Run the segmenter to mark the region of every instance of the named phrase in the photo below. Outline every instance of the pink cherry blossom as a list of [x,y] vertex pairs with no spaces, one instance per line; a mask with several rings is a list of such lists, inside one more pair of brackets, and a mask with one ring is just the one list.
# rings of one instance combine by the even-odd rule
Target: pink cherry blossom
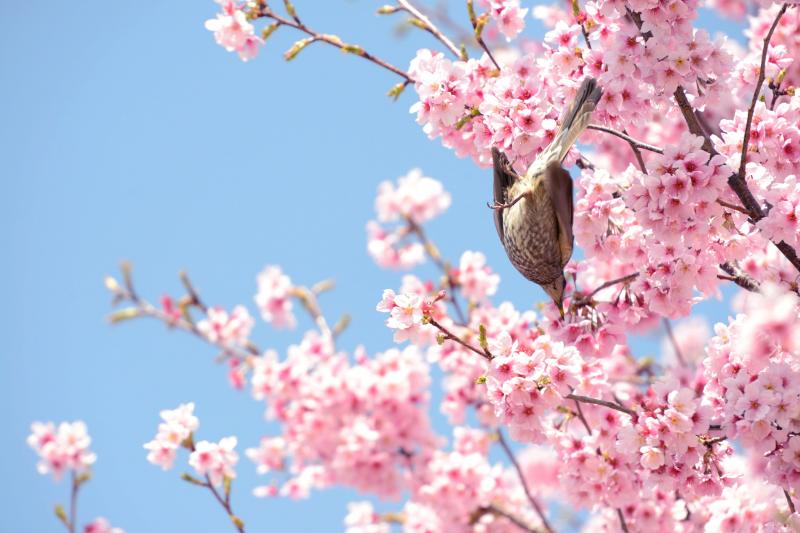
[[199,476],[208,476],[212,485],[220,485],[224,479],[232,479],[236,477],[234,468],[238,460],[238,455],[234,449],[237,443],[237,438],[232,436],[221,439],[217,444],[205,440],[196,443],[194,448],[189,457],[189,465],[193,467]]
[[213,32],[216,42],[230,52],[237,52],[243,61],[248,61],[256,56],[259,45],[263,42],[254,32],[254,26],[249,22],[245,13],[233,0],[219,0],[223,11],[218,14],[215,19],[210,19],[205,22],[206,29]]
[[40,459],[37,468],[38,472],[43,475],[51,473],[56,481],[60,480],[65,473],[81,474],[87,471],[96,460],[96,455],[89,450],[91,440],[84,422],[80,421],[73,422],[61,422],[57,428],[53,422],[34,422],[31,426],[31,434],[27,440],[28,445],[36,452]]
[[102,517],[98,517],[84,527],[84,533],[124,533],[124,530],[120,528],[112,527],[110,523],[106,519]]
[[278,266],[269,265],[257,276],[258,290],[255,300],[263,319],[277,328],[294,328],[296,324],[296,319],[293,313],[292,296],[292,283],[290,279]]
[[227,346],[246,344],[254,322],[246,308],[240,305],[235,307],[230,314],[220,307],[210,307],[207,311],[207,318],[198,322],[197,327],[198,331],[213,343]]

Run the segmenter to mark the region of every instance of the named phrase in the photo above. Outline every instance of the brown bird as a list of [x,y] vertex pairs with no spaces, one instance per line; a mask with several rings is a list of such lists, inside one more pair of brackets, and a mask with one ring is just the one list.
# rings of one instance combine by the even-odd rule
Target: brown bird
[[580,87],[573,103],[565,115],[558,132],[551,143],[537,157],[523,176],[516,174],[506,156],[496,148],[492,150],[494,169],[494,214],[496,230],[513,266],[528,279],[540,285],[555,302],[563,316],[563,299],[566,281],[562,270],[571,257],[573,249],[573,189],[570,175],[562,166],[562,162],[578,137],[588,125],[593,111],[603,94],[594,79],[586,77]]

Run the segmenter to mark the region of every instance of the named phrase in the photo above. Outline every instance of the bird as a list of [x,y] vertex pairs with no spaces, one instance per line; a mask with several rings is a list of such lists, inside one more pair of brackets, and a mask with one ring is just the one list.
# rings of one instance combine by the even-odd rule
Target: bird
[[573,188],[570,173],[561,165],[573,144],[589,124],[592,114],[603,93],[595,79],[587,77],[583,81],[569,110],[564,114],[559,130],[549,145],[537,156],[524,175],[517,174],[505,154],[496,148],[492,148],[493,170],[493,199],[494,221],[498,235],[512,265],[526,278],[541,286],[557,306],[563,320],[564,315],[563,304],[566,281],[563,270],[571,257],[573,249]]

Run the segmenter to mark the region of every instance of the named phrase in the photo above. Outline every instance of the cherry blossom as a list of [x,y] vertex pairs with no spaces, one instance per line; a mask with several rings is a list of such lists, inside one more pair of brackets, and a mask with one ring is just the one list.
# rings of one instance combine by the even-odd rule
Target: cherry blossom
[[96,460],[96,455],[89,448],[91,440],[84,422],[80,421],[73,422],[62,422],[56,427],[54,423],[34,422],[31,426],[31,434],[27,440],[28,445],[36,452],[40,459],[36,469],[41,475],[52,474],[55,480],[59,481],[65,473],[81,474],[87,471]]

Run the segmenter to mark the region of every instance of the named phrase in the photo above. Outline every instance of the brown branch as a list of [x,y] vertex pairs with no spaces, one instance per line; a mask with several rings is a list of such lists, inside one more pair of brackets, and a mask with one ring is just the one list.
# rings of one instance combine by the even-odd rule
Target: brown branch
[[451,332],[432,317],[428,316],[427,321],[441,332],[445,339],[454,341],[471,351],[490,361],[494,358],[488,351],[484,351],[475,347],[469,343],[463,340]]
[[793,515],[796,511],[795,505],[789,493],[789,492],[784,489],[783,488],[783,492],[787,501],[789,508],[790,511]]
[[485,26],[487,14],[483,14],[479,18],[476,14],[474,8],[473,0],[467,0],[467,6],[469,18],[474,31],[474,36],[479,45],[485,52],[497,69],[501,71],[501,67],[492,54],[488,46],[483,39],[482,35],[483,27]]
[[79,490],[81,483],[73,470],[71,477],[70,504],[70,511],[68,527],[69,533],[75,533],[77,518],[77,501]]
[[292,19],[284,17],[276,13],[268,6],[264,0],[261,0],[253,11],[256,18],[267,18],[275,21],[279,25],[291,27],[309,36],[313,42],[323,42],[342,50],[361,57],[399,76],[405,80],[405,84],[414,83],[415,80],[406,72],[384,60],[368,52],[359,46],[349,45],[343,42],[337,37],[333,35],[323,34],[317,32],[311,29],[300,20],[298,16],[294,14]]
[[526,496],[528,500],[540,519],[545,529],[548,533],[555,533],[547,519],[543,508],[532,494],[530,490],[521,467],[518,462],[514,454],[500,429],[499,428],[496,434],[499,443],[513,465],[517,474]]
[[442,272],[444,274],[449,292],[447,299],[453,306],[461,324],[464,325],[468,324],[467,318],[456,296],[456,281],[453,277],[451,270],[442,258],[438,248],[428,237],[423,227],[410,217],[406,216],[406,221],[411,232],[415,234],[419,240],[427,254]]
[[633,147],[648,150],[662,155],[664,151],[662,148],[639,141],[622,132],[600,125],[590,124],[586,128],[605,132],[618,137],[628,142]]
[[637,272],[637,273],[630,274],[616,279],[605,282],[596,288],[590,293],[581,297],[576,299],[573,305],[579,306],[580,305],[584,305],[590,301],[596,294],[605,289],[620,283],[627,283],[637,278],[641,274]]
[[608,401],[575,394],[570,394],[565,398],[581,402],[596,405],[607,407],[626,414],[632,417],[636,417],[636,412],[630,409],[616,403]]
[[621,508],[616,509],[618,517],[620,521],[621,528],[624,533],[629,533],[629,530],[625,520]]
[[725,208],[733,210],[739,212],[748,216],[750,216],[750,212],[746,209],[740,206],[718,199],[717,198],[717,203]]
[[473,521],[477,521],[479,517],[485,514],[492,514],[505,518],[522,530],[528,533],[538,533],[537,530],[531,527],[519,518],[507,511],[494,504],[483,506],[477,509],[476,513],[473,513]]
[[408,13],[419,22],[421,27],[433,35],[437,39],[456,57],[462,60],[466,60],[460,49],[440,30],[434,25],[428,17],[417,8],[411,4],[409,0],[396,0],[402,9]]
[[788,4],[784,3],[777,14],[767,34],[763,40],[763,44],[759,74],[750,105],[748,109],[742,147],[742,151],[739,168],[737,175],[740,180],[745,180],[745,170],[747,159],[747,155],[753,117],[755,108],[761,88],[765,79],[766,60],[769,46],[772,36],[781,18],[788,8]]
[[737,266],[730,262],[719,264],[721,269],[729,275],[728,280],[751,292],[760,292],[760,283],[745,273]]

